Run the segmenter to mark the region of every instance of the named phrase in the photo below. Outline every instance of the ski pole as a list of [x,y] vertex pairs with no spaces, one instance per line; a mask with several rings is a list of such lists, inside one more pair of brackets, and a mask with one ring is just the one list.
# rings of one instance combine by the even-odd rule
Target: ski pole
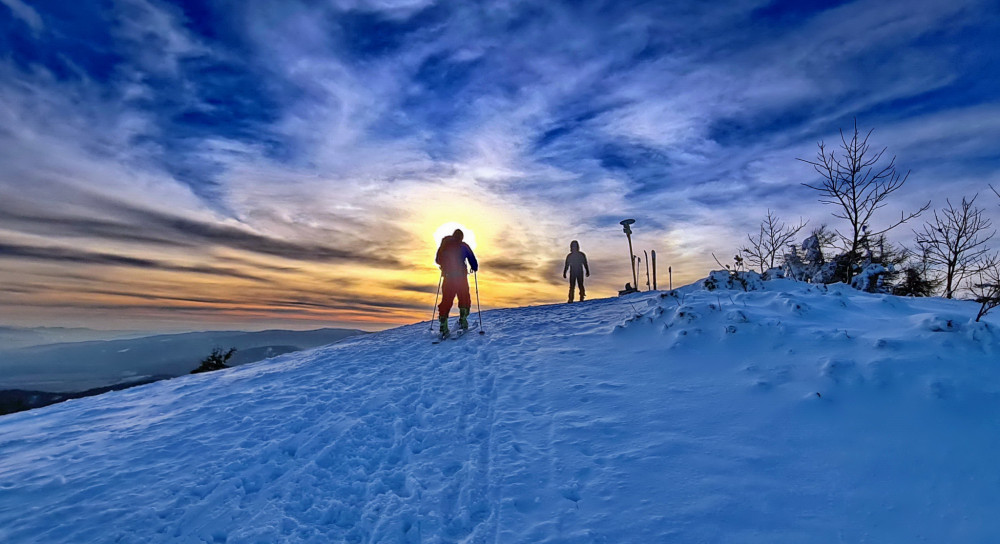
[[434,325],[434,316],[437,309],[438,302],[438,298],[440,294],[440,291],[443,280],[443,273],[442,271],[439,277],[439,282],[435,298],[435,302],[432,308],[432,316],[430,322],[430,330],[433,331]]
[[478,272],[474,271],[474,277],[476,290],[477,306],[477,310],[479,322],[480,329],[479,334],[481,335],[485,334],[482,324],[481,308],[478,287],[478,280],[477,273]]

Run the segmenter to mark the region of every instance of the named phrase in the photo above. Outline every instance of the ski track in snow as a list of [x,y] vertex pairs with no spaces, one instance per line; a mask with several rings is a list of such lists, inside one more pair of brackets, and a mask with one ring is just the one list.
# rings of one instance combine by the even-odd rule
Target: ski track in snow
[[161,382],[0,418],[0,542],[230,542],[471,543],[550,542],[913,542],[986,542],[1000,531],[993,512],[1000,507],[1000,482],[992,454],[1000,445],[996,324],[968,324],[970,304],[936,299],[905,299],[777,282],[764,292],[677,290],[678,297],[653,293],[567,305],[492,311],[482,317],[488,333],[430,345],[424,322],[257,364]]

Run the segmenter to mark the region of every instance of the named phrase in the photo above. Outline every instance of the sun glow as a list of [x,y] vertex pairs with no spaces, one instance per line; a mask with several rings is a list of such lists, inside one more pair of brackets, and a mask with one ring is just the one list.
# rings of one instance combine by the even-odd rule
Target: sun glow
[[421,186],[419,192],[407,193],[401,200],[401,206],[410,212],[405,221],[407,230],[414,233],[425,233],[401,257],[413,265],[405,271],[386,275],[383,285],[404,284],[419,284],[428,286],[429,293],[417,295],[412,290],[404,295],[429,306],[435,301],[435,290],[440,280],[440,270],[434,260],[442,238],[452,235],[456,228],[463,230],[463,239],[473,250],[480,265],[479,274],[474,278],[470,275],[470,287],[483,293],[482,303],[484,308],[514,306],[548,300],[555,296],[547,293],[551,286],[527,280],[536,272],[531,266],[546,259],[541,253],[528,253],[534,246],[523,242],[531,236],[524,232],[531,219],[518,205],[471,184],[459,187],[429,188]]
[[434,234],[434,238],[437,246],[439,246],[444,237],[452,235],[456,229],[460,229],[463,231],[464,237],[463,241],[471,247],[474,251],[476,248],[476,240],[475,233],[467,227],[457,222],[449,222],[438,227]]

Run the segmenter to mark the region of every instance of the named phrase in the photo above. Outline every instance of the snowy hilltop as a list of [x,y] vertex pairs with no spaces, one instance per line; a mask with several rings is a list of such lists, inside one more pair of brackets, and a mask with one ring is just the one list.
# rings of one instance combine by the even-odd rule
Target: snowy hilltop
[[1000,472],[995,464],[1000,445],[1000,334],[996,315],[973,323],[977,305],[962,301],[866,294],[840,284],[826,286],[776,280],[737,290],[703,281],[684,288],[581,303],[489,311],[481,316],[486,332],[432,345],[427,321],[248,366],[166,381],[0,418],[0,542],[383,542],[387,543],[656,542],[990,542],[1000,533]]

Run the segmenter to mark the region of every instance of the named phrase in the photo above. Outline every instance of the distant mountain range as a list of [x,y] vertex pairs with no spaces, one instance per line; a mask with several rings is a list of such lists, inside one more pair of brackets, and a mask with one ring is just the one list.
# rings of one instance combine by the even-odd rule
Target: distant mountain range
[[[123,339],[61,343],[0,349],[0,390],[16,390],[65,394],[124,384],[187,374],[216,347],[224,349],[234,347],[238,350],[228,364],[235,366],[250,363],[278,355],[333,343],[365,331],[352,329],[325,328],[310,331],[272,330],[255,332],[217,331],[161,335]],[[30,335],[20,333],[32,330],[37,332],[36,338],[77,335],[104,332],[85,329],[24,329],[0,328],[0,335],[17,332],[4,338],[20,335],[21,342],[27,341]]]
[[150,335],[154,333],[139,331],[115,331],[97,330],[84,328],[48,327],[20,327],[0,326],[0,352],[26,347],[58,343],[80,342],[142,337]]

